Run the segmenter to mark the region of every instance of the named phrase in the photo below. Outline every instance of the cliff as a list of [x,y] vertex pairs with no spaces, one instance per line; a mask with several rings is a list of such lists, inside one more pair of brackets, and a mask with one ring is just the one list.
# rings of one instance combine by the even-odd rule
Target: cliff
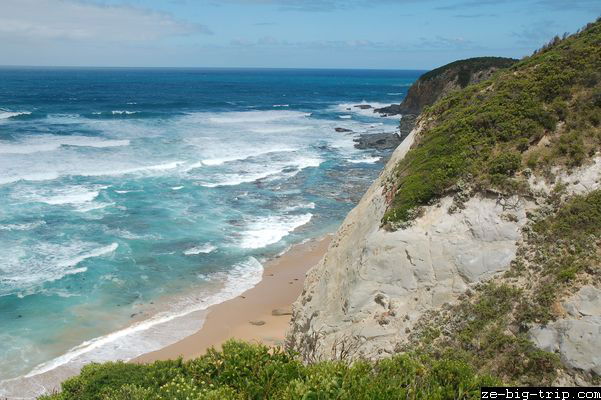
[[[466,74],[456,72],[462,62],[433,71],[419,81],[402,110],[415,112],[432,99],[473,81],[482,80],[446,96],[421,114],[414,129],[393,154],[383,172],[339,228],[323,260],[308,273],[303,293],[295,304],[287,345],[301,353],[306,361],[341,357],[378,359],[409,351],[466,361],[483,372],[495,375],[504,381],[528,384],[598,384],[601,370],[601,351],[597,343],[601,327],[601,190],[601,72],[601,22],[597,21],[571,37],[554,41],[537,53],[491,76],[492,71]],[[441,88],[442,80],[453,83]],[[450,81],[447,73],[459,76]]]
[[453,62],[437,68],[422,75],[410,88],[407,95],[401,104],[374,110],[387,115],[395,115],[420,114],[426,106],[430,106],[448,94],[464,88],[470,84],[475,84],[488,79],[499,69],[508,67],[518,61],[514,59],[499,57],[478,57]]

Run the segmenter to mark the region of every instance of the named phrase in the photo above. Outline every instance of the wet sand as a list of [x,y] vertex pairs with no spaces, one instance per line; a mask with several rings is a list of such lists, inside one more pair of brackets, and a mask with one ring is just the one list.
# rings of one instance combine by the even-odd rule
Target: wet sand
[[320,261],[327,249],[331,239],[331,234],[323,238],[295,246],[287,252],[266,264],[262,281],[257,285],[240,296],[211,307],[207,310],[204,325],[198,332],[160,350],[148,353],[136,358],[132,362],[150,362],[158,360],[173,359],[181,356],[185,359],[191,359],[203,354],[211,347],[219,348],[222,343],[232,338],[269,345],[282,345],[285,338],[285,334],[291,317],[290,313],[292,304],[302,292],[304,278],[308,270]]

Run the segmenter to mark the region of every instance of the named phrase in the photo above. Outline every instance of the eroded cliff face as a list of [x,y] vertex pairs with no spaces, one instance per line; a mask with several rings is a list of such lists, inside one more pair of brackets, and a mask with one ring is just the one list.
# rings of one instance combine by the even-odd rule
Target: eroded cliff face
[[[355,209],[351,211],[336,234],[324,259],[308,273],[303,293],[294,306],[294,313],[289,337],[297,349],[304,353],[316,351],[319,358],[327,358],[337,351],[335,347],[344,341],[360,342],[357,354],[374,359],[393,352],[396,344],[401,343],[424,312],[453,301],[471,286],[489,278],[507,267],[515,255],[516,243],[520,238],[520,230],[526,221],[526,213],[535,204],[516,198],[509,212],[506,205],[495,198],[475,197],[466,202],[463,209],[451,214],[448,211],[454,200],[450,197],[443,198],[437,205],[431,206],[409,228],[392,232],[384,230],[379,226],[387,206],[382,184],[399,160],[406,154],[421,128],[417,127],[397,149],[381,175],[371,187]],[[317,334],[321,343],[316,350],[312,341]]]
[[[423,126],[419,125],[397,149],[382,173],[355,208],[349,214],[336,234],[324,258],[308,273],[303,293],[294,305],[293,316],[288,336],[289,344],[301,353],[307,361],[343,357],[383,358],[397,352],[408,340],[417,323],[427,317],[430,312],[447,308],[472,288],[501,275],[514,260],[528,215],[541,207],[536,198],[528,199],[516,197],[506,199],[476,194],[455,211],[453,198],[449,196],[430,206],[407,228],[391,232],[380,227],[386,207],[384,183],[394,168],[409,150]],[[539,348],[557,352],[568,368],[585,369],[588,374],[598,374],[601,369],[601,356],[593,351],[601,328],[601,311],[599,307],[599,289],[591,286],[566,301],[567,316],[546,326],[532,326],[532,340]],[[601,175],[601,157],[569,174],[557,171],[557,180],[566,184],[568,194],[582,194],[598,189]],[[553,186],[532,175],[530,182],[544,197],[551,193]]]

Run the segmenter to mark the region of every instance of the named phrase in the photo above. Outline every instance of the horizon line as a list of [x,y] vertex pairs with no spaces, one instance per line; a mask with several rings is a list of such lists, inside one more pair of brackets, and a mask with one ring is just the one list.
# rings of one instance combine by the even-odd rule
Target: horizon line
[[99,66],[83,65],[79,66],[61,65],[22,65],[0,64],[0,69],[18,68],[31,69],[176,69],[216,70],[351,70],[362,71],[366,70],[381,71],[428,71],[432,69],[420,68],[385,68],[363,67],[210,67],[188,66]]

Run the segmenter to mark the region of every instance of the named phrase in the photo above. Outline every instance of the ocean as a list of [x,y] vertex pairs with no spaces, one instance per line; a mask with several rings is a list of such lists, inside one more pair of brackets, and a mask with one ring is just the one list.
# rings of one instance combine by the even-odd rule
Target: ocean
[[[386,152],[354,149],[353,139],[359,134],[392,131],[398,127],[398,118],[387,118],[353,106],[362,103],[379,106],[400,102],[421,71],[332,70],[12,68],[0,68],[0,382],[0,396],[8,394],[14,378],[39,374],[64,365],[134,357],[170,344],[196,331],[203,322],[185,316],[238,295],[260,281],[264,262],[295,244],[334,231],[382,168]],[[336,127],[351,129],[352,133],[336,132]]]

